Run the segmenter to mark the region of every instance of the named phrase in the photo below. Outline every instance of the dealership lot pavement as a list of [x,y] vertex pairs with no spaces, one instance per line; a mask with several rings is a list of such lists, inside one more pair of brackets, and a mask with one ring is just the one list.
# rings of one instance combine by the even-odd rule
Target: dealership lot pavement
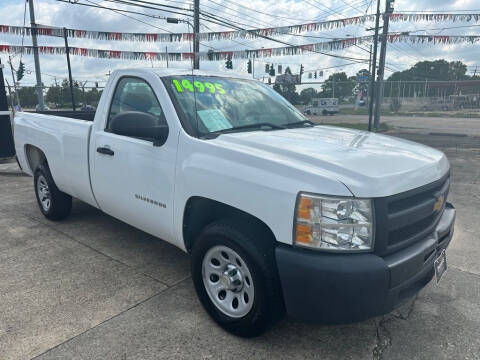
[[72,214],[66,221],[55,223],[43,218],[35,201],[31,178],[19,175],[14,164],[0,164],[0,359],[164,359],[425,359],[480,359],[480,241],[477,235],[480,231],[480,138],[400,133],[394,135],[432,145],[445,151],[452,164],[452,185],[450,199],[458,209],[455,235],[447,254],[449,269],[439,286],[431,282],[417,298],[393,314],[356,324],[340,326],[305,325],[287,319],[262,337],[249,340],[234,337],[221,330],[209,319],[196,298],[189,274],[189,260],[187,255],[167,244],[116,220],[81,202],[75,202]]

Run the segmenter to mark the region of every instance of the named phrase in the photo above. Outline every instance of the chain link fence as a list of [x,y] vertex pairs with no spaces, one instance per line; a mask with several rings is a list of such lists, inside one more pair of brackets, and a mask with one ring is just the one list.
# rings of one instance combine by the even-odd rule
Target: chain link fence
[[[8,90],[8,102],[10,107],[14,106],[16,110],[29,111],[36,111],[40,110],[38,106],[37,86],[17,86],[16,89],[11,87]],[[46,107],[44,110],[73,110],[71,90],[67,83],[63,85],[43,87],[44,103]],[[103,89],[102,87],[73,87],[73,94],[76,110],[94,110],[98,105]]]
[[[480,80],[452,81],[426,81],[384,81],[382,86],[376,86],[382,91],[381,114],[386,115],[392,114],[419,115],[431,113],[459,114],[460,116],[469,114],[480,117]],[[338,104],[338,112],[346,114],[368,114],[368,105],[371,100],[369,83],[351,80],[338,82],[318,82],[304,83],[300,85],[278,85],[272,84],[276,90],[297,106],[301,111],[317,103],[321,104],[323,99],[336,99]],[[322,110],[317,112],[321,114]]]

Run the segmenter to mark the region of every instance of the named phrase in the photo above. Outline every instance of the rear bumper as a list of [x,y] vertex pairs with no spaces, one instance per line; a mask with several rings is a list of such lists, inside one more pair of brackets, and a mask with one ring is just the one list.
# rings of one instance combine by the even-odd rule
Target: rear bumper
[[342,254],[324,253],[284,246],[276,247],[276,258],[287,312],[292,317],[303,321],[333,324],[355,322],[390,312],[422,289],[434,276],[433,262],[439,253],[449,245],[453,234],[456,211],[451,204],[447,204],[444,212],[432,235],[422,241],[389,256],[381,257],[374,254]]

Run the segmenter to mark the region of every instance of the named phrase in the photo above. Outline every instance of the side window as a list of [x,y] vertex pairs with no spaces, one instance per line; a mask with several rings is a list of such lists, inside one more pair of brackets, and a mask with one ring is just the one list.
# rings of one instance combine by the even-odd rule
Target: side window
[[159,125],[165,123],[165,120],[163,112],[158,100],[151,86],[145,81],[139,78],[131,77],[123,77],[117,84],[111,103],[106,129],[110,129],[111,118],[121,113],[132,111],[146,112],[156,117]]

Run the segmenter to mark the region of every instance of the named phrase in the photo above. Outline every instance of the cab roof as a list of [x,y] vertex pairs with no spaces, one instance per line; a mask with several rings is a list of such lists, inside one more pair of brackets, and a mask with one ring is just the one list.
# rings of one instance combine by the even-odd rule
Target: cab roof
[[137,68],[132,68],[130,69],[125,69],[119,70],[123,72],[131,70],[136,72],[140,70],[151,73],[152,72],[156,74],[161,77],[174,76],[190,75],[205,76],[218,76],[228,78],[246,79],[253,80],[251,75],[246,75],[235,73],[231,71],[215,71],[195,70],[189,69],[167,68],[145,68],[141,69]]

